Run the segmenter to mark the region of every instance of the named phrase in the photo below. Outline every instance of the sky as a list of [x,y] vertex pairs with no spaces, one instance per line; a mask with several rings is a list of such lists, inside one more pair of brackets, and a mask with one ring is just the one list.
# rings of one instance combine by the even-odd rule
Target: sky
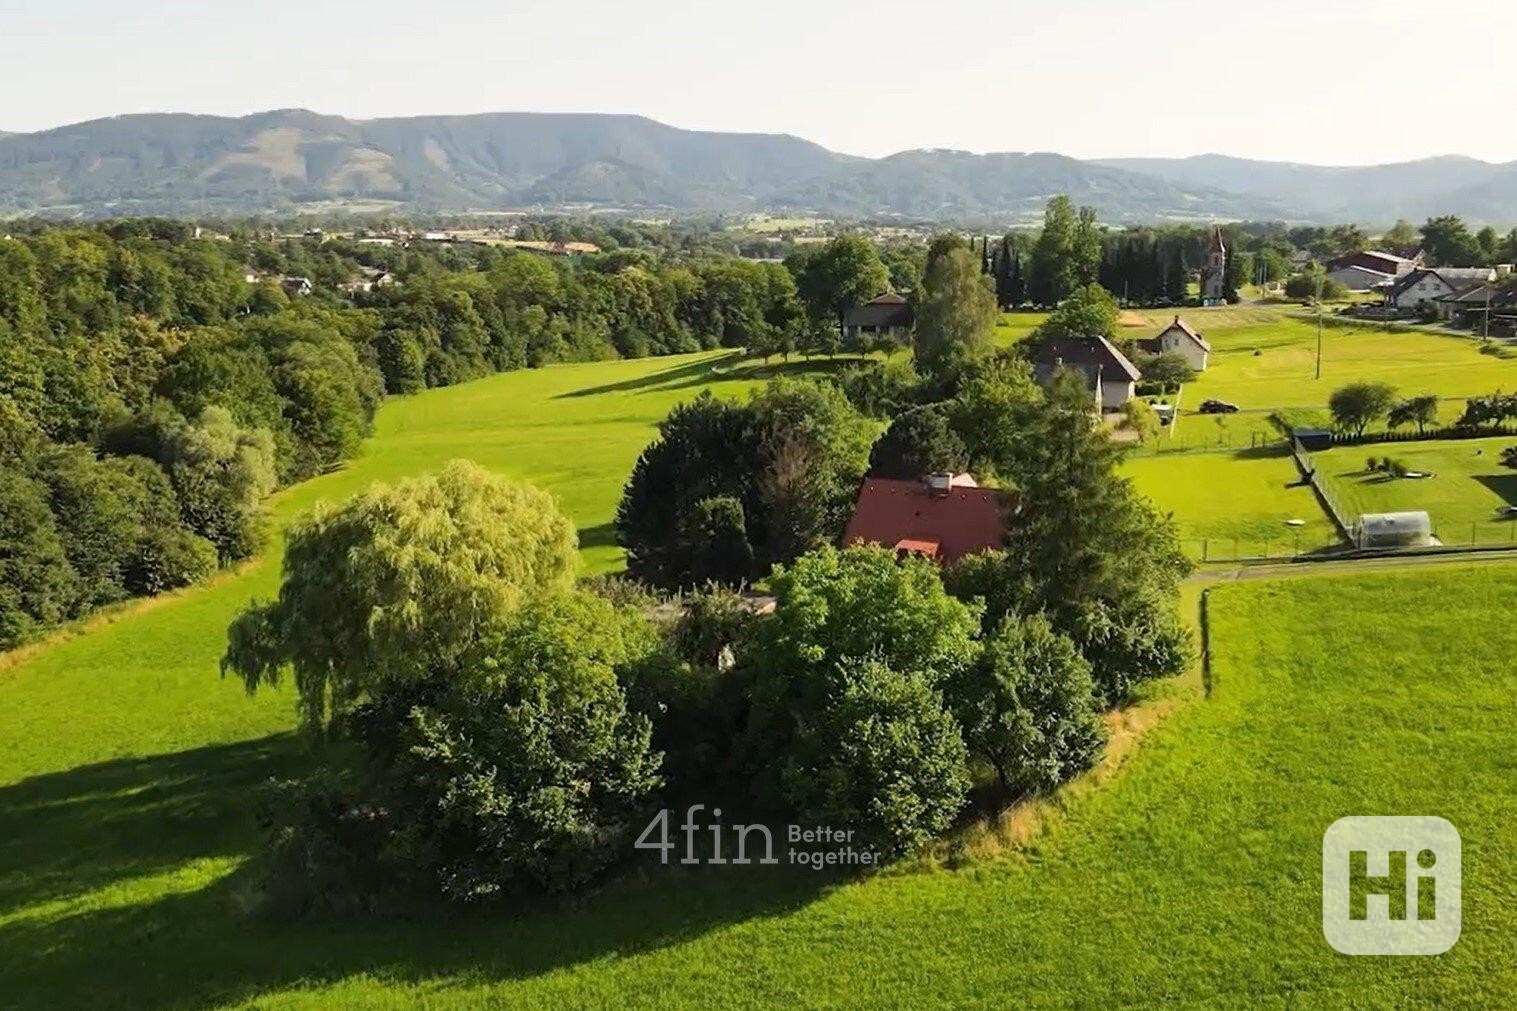
[[913,148],[1057,152],[1078,157],[1224,155],[1326,164],[1367,164],[1450,153],[1517,161],[1517,130],[1504,120],[1517,8],[1510,0],[1468,0],[1452,9],[1420,0],[1277,0],[1252,4],[1194,0],[938,0],[767,0],[763,3],[580,0],[528,3],[505,0],[261,0],[236,4],[223,0],[6,0],[0,4],[0,130],[31,131],[118,114],[173,111],[233,115],[295,106],[353,118],[504,111],[636,113],[684,128],[794,134],[846,153],[875,156]]

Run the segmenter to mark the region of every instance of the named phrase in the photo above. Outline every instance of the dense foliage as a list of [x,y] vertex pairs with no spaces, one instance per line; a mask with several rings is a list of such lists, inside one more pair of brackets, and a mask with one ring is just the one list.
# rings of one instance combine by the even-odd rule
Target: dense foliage
[[487,625],[517,606],[526,594],[567,588],[577,567],[575,529],[545,492],[494,476],[468,461],[454,461],[439,473],[374,488],[337,508],[321,507],[292,528],[285,551],[283,581],[277,601],[250,606],[231,627],[223,669],[241,675],[250,690],[279,681],[286,668],[293,668],[304,721],[313,728],[364,700],[457,668]]
[[[261,544],[261,501],[273,488],[340,465],[356,453],[383,396],[467,381],[495,371],[566,361],[743,347],[764,355],[836,349],[835,315],[824,326],[814,318],[824,298],[831,307],[884,290],[890,282],[871,243],[851,238],[819,250],[821,274],[801,273],[810,302],[803,302],[790,269],[722,254],[651,227],[619,226],[593,234],[609,251],[574,261],[485,245],[414,241],[386,246],[318,233],[283,237],[264,227],[236,227],[212,236],[183,223],[143,219],[79,228],[28,225],[0,243],[0,465],[18,500],[44,501],[52,517],[25,520],[44,546],[0,545],[0,649],[115,599],[179,586],[206,575],[208,557],[225,564],[251,555]],[[69,549],[40,586],[23,554],[47,550],[49,531]]]
[[835,386],[781,379],[758,391],[746,405],[704,395],[675,408],[660,426],[659,438],[642,453],[634,468],[617,513],[618,539],[627,552],[628,572],[653,586],[669,589],[698,586],[712,580],[734,583],[758,577],[775,564],[835,539],[866,465],[876,426],[858,412]]

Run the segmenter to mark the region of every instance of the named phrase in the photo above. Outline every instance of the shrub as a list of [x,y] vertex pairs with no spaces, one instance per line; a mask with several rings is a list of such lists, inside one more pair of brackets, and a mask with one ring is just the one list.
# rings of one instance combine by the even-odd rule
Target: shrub
[[1047,790],[1095,764],[1104,745],[1107,730],[1095,706],[1091,667],[1070,639],[1056,633],[1045,617],[1038,615],[1022,620],[1008,619],[995,634],[983,642],[976,660],[950,679],[947,696],[970,750],[994,767],[1003,790],[1015,796]]
[[1096,701],[1109,708],[1129,702],[1140,683],[1177,675],[1183,672],[1193,656],[1192,639],[1177,615],[1172,600],[1140,595],[1118,602],[1095,599],[1081,601],[1067,618],[1065,627],[1092,668]]
[[845,549],[824,548],[801,557],[791,567],[777,568],[769,584],[778,601],[774,612],[758,620],[735,673],[738,687],[747,695],[749,710],[737,758],[753,777],[760,802],[782,803],[785,799],[774,774],[775,757],[790,754],[796,735],[832,703],[833,673],[848,664],[871,660],[903,674],[919,674],[934,688],[973,656],[979,606],[961,603],[946,595],[935,565],[922,558],[909,558],[898,562],[893,552],[876,546]]
[[151,595],[193,584],[209,576],[217,567],[217,551],[210,542],[178,526],[148,530],[136,546],[136,555],[128,560],[123,573],[126,587],[132,594]]
[[749,579],[754,567],[754,552],[747,538],[744,509],[740,500],[730,496],[716,496],[698,501],[686,522],[688,560],[687,569],[692,582],[698,584],[710,582],[737,585]]
[[964,803],[969,783],[966,748],[958,728],[924,675],[898,672],[879,660],[847,660],[828,673],[825,702],[801,727],[785,758],[782,776],[785,794],[798,815],[816,824],[854,829],[860,842],[887,858],[907,853],[948,828]]
[[660,781],[648,719],[628,711],[615,669],[640,658],[651,643],[640,620],[617,614],[604,599],[578,591],[537,596],[495,623],[457,663],[423,680],[391,685],[345,715],[345,728],[362,751],[355,775],[314,785],[276,834],[273,892],[317,905],[371,907],[381,896],[412,891],[466,903],[569,890],[590,881],[630,848],[624,844]]
[[9,649],[71,616],[70,608],[78,593],[78,578],[67,557],[43,485],[12,468],[0,466],[0,650]]
[[842,377],[841,386],[844,395],[861,412],[873,418],[890,418],[910,407],[917,397],[921,380],[910,361],[906,359],[897,359],[885,362],[874,362],[848,370]]

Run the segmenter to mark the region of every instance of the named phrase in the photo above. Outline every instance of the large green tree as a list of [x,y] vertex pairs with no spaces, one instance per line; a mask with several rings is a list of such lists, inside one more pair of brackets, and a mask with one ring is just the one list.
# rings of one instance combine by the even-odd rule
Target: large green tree
[[374,487],[340,507],[321,507],[295,524],[288,537],[278,600],[251,605],[230,626],[222,671],[240,675],[250,691],[279,682],[285,670],[293,670],[304,725],[319,729],[329,717],[385,690],[454,670],[492,620],[516,607],[526,594],[568,587],[577,567],[575,530],[546,492],[498,477],[467,461],[453,461],[436,474]]
[[940,372],[954,364],[976,357],[989,349],[998,312],[995,295],[976,258],[963,244],[956,240],[930,252],[924,277],[921,297],[916,302],[916,353],[919,364],[926,371]]

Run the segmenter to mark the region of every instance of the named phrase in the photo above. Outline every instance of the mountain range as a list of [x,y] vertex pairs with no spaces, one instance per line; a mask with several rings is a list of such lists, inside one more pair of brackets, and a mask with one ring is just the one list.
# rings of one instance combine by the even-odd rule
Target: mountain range
[[241,117],[165,114],[120,116],[31,133],[0,133],[0,213],[92,216],[138,214],[202,215],[288,212],[308,207],[391,206],[416,212],[585,207],[693,213],[764,211],[915,220],[1024,222],[1036,219],[1049,195],[1063,192],[1114,222],[1264,219],[1381,224],[1453,212],[1479,223],[1517,222],[1517,163],[1496,164],[1455,156],[1347,169],[1219,156],[1082,160],[1051,153],[974,154],[949,150],[913,150],[875,159],[840,154],[794,136],[691,131],[628,115],[511,113],[356,120],[299,110],[278,110]]

